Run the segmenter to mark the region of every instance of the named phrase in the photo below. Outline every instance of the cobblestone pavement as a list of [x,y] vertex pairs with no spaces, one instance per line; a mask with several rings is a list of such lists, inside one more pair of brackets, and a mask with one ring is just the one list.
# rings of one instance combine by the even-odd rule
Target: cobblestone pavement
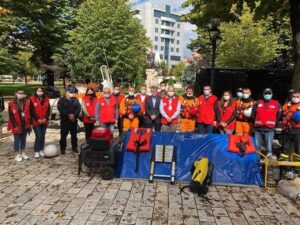
[[[243,225],[248,224],[295,224],[300,225],[300,206],[293,203],[276,192],[268,192],[261,188],[253,187],[237,187],[211,186],[209,194],[211,204],[192,194],[179,194],[180,184],[172,185],[166,182],[158,181],[151,184],[143,180],[129,180],[115,179],[111,181],[103,181],[98,175],[91,178],[83,174],[77,177],[77,156],[68,150],[66,155],[50,159],[33,159],[33,144],[34,134],[28,138],[28,153],[31,159],[25,162],[15,163],[12,151],[12,137],[8,136],[0,140],[0,224],[22,224],[26,225],[37,224],[82,224],[91,225],[106,224],[110,225],[119,224],[137,224],[141,225],[152,224],[185,224],[189,225],[200,224],[239,224]],[[46,142],[58,144],[60,130],[48,129]],[[83,140],[82,132],[78,139]]]

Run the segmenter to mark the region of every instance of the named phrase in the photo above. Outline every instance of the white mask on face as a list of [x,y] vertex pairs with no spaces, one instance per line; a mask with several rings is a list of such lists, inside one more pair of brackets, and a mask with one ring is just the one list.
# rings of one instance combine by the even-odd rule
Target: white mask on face
[[25,97],[25,95],[23,94],[18,94],[16,95],[18,100],[23,100]]
[[167,87],[163,86],[160,88],[162,91],[166,90],[166,88]]
[[169,91],[168,94],[169,97],[173,97],[175,93],[176,92],[173,92]]
[[238,98],[242,98],[243,97],[243,93],[241,92],[237,92],[237,96]]
[[38,91],[35,93],[39,96],[43,96],[44,93],[40,91]]
[[105,98],[109,98],[110,96],[111,95],[107,93],[105,94],[104,95]]
[[210,95],[211,91],[212,90],[204,90],[204,95],[206,96]]
[[74,93],[69,93],[69,97],[72,98],[74,97]]
[[243,99],[248,99],[250,96],[250,94],[243,94]]
[[192,94],[186,94],[187,97],[192,97],[194,95]]
[[298,97],[294,97],[291,99],[292,103],[296,104],[300,102],[300,98]]
[[120,90],[116,90],[115,88],[114,93],[115,94],[119,94],[120,92]]
[[226,102],[227,101],[230,99],[230,96],[228,95],[224,95],[223,98]]
[[134,96],[134,92],[131,91],[127,94],[129,94],[129,96]]
[[145,89],[141,89],[141,94],[146,94],[147,90]]

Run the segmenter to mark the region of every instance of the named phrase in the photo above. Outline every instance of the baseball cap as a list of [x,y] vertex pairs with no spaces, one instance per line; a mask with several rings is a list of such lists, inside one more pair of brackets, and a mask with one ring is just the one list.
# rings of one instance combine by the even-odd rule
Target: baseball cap
[[74,93],[75,93],[75,88],[71,86],[67,86],[65,89],[65,92]]
[[273,94],[272,89],[268,88],[266,88],[263,93],[264,94]]

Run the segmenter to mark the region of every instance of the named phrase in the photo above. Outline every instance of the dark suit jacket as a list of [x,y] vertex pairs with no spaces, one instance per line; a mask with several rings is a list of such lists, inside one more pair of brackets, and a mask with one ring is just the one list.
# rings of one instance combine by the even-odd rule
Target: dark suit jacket
[[160,112],[159,107],[161,99],[161,97],[159,96],[156,97],[156,102],[154,107],[153,105],[152,98],[153,98],[152,96],[148,96],[145,101],[145,110],[146,118],[144,119],[148,120],[152,120],[150,119],[151,115],[156,115],[158,120],[159,118],[160,120]]

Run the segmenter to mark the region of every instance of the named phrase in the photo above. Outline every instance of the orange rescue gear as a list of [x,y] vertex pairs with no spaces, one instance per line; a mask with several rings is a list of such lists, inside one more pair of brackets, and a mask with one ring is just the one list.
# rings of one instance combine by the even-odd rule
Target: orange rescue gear
[[298,128],[300,128],[300,123],[296,124],[295,122],[294,124],[293,118],[292,118],[295,111],[300,108],[300,103],[294,104],[290,103],[292,102],[287,102],[289,103],[284,104],[282,108],[283,110],[283,117],[282,119],[283,129]]

